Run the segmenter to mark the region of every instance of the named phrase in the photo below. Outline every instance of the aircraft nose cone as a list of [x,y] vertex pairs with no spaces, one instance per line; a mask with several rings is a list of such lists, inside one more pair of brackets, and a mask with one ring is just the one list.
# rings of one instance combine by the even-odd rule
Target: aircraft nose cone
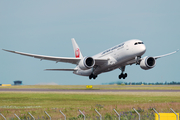
[[140,50],[143,55],[146,51],[146,49],[145,45],[142,45],[140,49]]

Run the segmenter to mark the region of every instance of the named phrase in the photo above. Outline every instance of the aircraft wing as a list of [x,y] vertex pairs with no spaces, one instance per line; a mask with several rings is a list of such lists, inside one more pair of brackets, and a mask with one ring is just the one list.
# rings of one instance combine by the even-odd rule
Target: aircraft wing
[[[179,49],[175,51],[167,54],[153,57],[155,59],[156,59],[170,55],[175,53],[179,51]],[[127,62],[126,65],[131,65],[136,63],[136,60],[134,59],[132,60]],[[142,59],[141,57],[140,62]]]
[[2,50],[13,53],[22,55],[36,58],[43,60],[47,60],[59,62],[63,62],[75,64],[78,64],[81,59],[79,58],[71,58],[67,57],[69,58],[65,57],[57,57],[51,56],[39,55],[26,53],[15,51],[8,50],[2,49]]
[[77,71],[77,69],[44,69],[47,71]]
[[153,57],[156,59],[170,55],[175,53],[179,51],[179,49],[175,51],[164,55],[157,56]]

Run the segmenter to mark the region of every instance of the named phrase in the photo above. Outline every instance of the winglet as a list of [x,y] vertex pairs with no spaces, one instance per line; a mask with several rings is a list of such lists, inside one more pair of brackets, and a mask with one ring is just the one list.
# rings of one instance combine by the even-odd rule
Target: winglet
[[15,51],[8,50],[4,49],[1,49],[8,52],[16,53],[15,52]]
[[79,47],[74,38],[71,39],[74,51],[76,59],[77,58],[83,58],[82,54]]

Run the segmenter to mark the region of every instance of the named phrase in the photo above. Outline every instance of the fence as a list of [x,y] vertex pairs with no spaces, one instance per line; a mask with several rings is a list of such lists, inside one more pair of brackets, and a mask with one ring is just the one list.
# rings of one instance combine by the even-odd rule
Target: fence
[[[85,119],[83,120],[88,119],[94,119],[92,120],[96,119],[103,120],[101,119],[110,120],[115,120],[113,119],[120,120],[128,120],[127,116],[125,119],[123,116],[124,115],[119,113],[114,109],[113,109],[115,113],[116,116],[117,114],[117,117],[113,118],[106,118],[108,117],[103,118],[99,111],[95,109],[94,109],[97,114],[99,117],[94,118],[90,118],[86,117],[86,115],[80,110],[78,110],[82,116],[77,118],[73,117],[74,118],[69,118],[69,120],[75,120],[82,119],[80,120]],[[155,113],[155,116],[153,116],[155,120],[165,120],[165,116],[166,117],[168,116],[168,120],[179,120],[179,113],[176,113],[171,107],[170,109],[173,113],[173,114],[171,113],[170,112],[171,115],[170,116],[167,114],[170,114],[168,113],[159,113],[153,108],[152,108]],[[28,113],[31,117],[24,118],[20,117],[16,114],[13,115],[16,117],[11,118],[7,118],[11,120],[17,119],[20,120],[35,120],[35,118],[32,114],[28,112]],[[52,120],[53,116],[52,115],[52,119],[51,117],[45,110],[44,112],[46,115],[46,117],[42,118],[38,118],[40,117],[36,118],[40,120],[44,119],[42,120],[47,119]],[[139,112],[134,108],[132,109],[134,110],[138,117],[134,117],[133,120],[141,120],[141,116]],[[65,114],[60,110],[58,111],[65,117],[62,119],[66,120],[67,118]],[[0,113],[0,119],[2,119],[6,120],[6,117],[4,115]],[[143,120],[146,120],[144,117]],[[53,119],[55,120],[55,118]]]

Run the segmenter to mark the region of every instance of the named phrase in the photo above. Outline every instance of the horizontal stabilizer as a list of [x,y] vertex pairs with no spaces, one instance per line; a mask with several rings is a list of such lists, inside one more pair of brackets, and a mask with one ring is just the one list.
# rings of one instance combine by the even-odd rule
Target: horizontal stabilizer
[[78,69],[44,69],[47,71],[76,71]]

